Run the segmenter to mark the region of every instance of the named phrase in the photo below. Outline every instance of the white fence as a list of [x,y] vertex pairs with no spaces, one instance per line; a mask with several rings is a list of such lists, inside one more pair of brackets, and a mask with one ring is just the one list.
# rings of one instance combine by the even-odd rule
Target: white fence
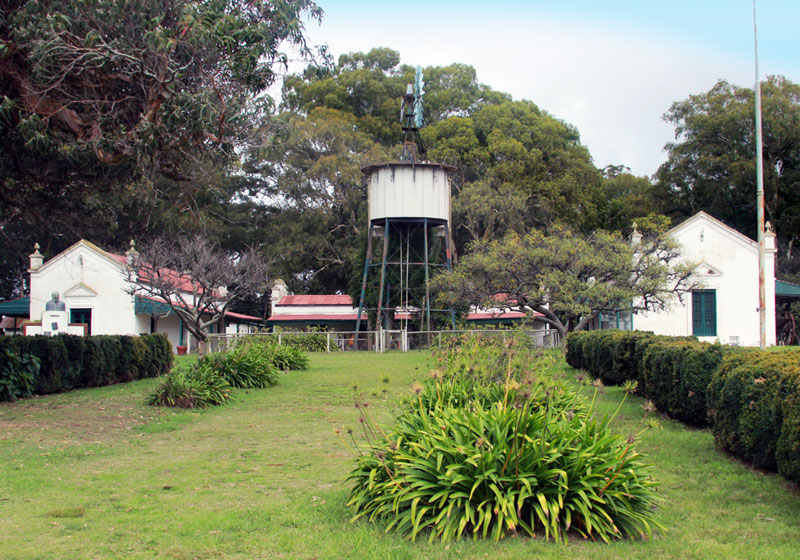
[[556,347],[560,345],[559,333],[555,330],[489,330],[472,329],[468,330],[414,331],[401,330],[309,332],[305,331],[246,334],[242,333],[218,334],[209,335],[211,352],[224,351],[234,346],[238,339],[246,337],[262,337],[275,341],[279,344],[292,344],[308,350],[329,352],[342,351],[375,351],[375,352],[420,350],[438,347],[447,336],[480,333],[485,336],[499,337],[503,339],[520,334],[528,337],[532,345],[542,348]]

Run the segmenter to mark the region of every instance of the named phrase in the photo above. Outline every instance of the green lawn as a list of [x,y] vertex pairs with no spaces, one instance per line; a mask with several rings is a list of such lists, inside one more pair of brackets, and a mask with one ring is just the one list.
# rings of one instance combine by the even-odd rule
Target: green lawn
[[[682,559],[693,558],[759,559],[800,558],[800,497],[796,488],[775,475],[755,472],[716,451],[709,431],[692,430],[663,419],[661,430],[645,433],[639,448],[654,464],[664,502],[658,518],[669,530],[650,541],[622,541],[610,545],[572,540],[568,546],[515,537],[499,543],[413,543],[367,523],[350,524],[345,503],[350,459],[332,429],[341,425],[358,428],[353,386],[370,401],[373,413],[388,420],[395,395],[407,393],[412,380],[426,378],[432,361],[428,353],[390,354],[313,354],[311,370],[286,374],[278,387],[237,393],[237,403],[200,412],[178,412],[144,406],[141,401],[158,380],[148,380],[0,405],[0,557],[5,559],[132,558],[295,558],[299,559],[512,558]],[[636,430],[642,415],[642,399],[630,398],[614,425],[625,436]],[[600,412],[613,411],[622,395],[621,389],[607,388],[600,401]]]

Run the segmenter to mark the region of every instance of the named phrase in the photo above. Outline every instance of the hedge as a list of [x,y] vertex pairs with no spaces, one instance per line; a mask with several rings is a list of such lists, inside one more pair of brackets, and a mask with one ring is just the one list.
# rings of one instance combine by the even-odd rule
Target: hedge
[[756,466],[777,471],[792,481],[800,482],[800,351],[794,349],[777,352],[744,351],[727,356],[714,373],[708,391],[709,415],[712,421],[712,428],[716,441],[725,449]]
[[776,349],[764,352],[754,349],[738,348],[698,342],[688,337],[666,337],[643,332],[603,331],[571,333],[567,341],[567,361],[572,367],[585,370],[608,385],[622,384],[627,380],[638,380],[640,391],[651,399],[659,410],[676,419],[695,426],[710,426],[718,444],[741,459],[758,467],[777,471],[790,480],[800,483],[800,349]]
[[[171,369],[173,360],[172,346],[164,334],[149,334],[140,336],[106,335],[83,337],[68,335],[59,335],[54,337],[38,336],[0,336],[0,357],[6,356],[5,350],[20,358],[34,356],[39,359],[40,367],[34,377],[33,394],[46,394],[66,391],[76,388],[99,386],[166,374]],[[10,365],[11,359],[0,366],[0,374],[6,379],[17,376]]]

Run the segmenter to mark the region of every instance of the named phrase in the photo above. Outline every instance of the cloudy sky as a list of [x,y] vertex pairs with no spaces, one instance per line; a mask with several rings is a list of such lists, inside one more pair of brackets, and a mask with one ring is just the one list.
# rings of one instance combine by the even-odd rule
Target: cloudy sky
[[[719,78],[745,87],[754,84],[753,0],[549,0],[495,0],[487,3],[470,0],[408,0],[392,3],[375,0],[316,0],[326,13],[321,26],[313,22],[306,27],[311,44],[327,44],[333,55],[385,46],[399,51],[403,63],[422,66],[464,63],[475,67],[480,81],[517,99],[529,99],[551,114],[576,126],[598,166],[625,164],[637,175],[651,175],[665,159],[664,145],[673,138],[673,128],[661,119],[673,101],[709,90]],[[781,74],[800,84],[800,0],[757,0],[760,75]]]

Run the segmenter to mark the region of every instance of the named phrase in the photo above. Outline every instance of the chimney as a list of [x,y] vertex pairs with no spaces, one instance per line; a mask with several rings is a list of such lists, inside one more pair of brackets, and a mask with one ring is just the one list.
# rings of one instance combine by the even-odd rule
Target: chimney
[[767,252],[777,252],[776,241],[776,235],[773,230],[771,223],[768,220],[765,225],[764,242],[764,247]]
[[284,281],[280,278],[275,280],[272,287],[270,304],[271,302],[271,314],[275,314],[275,307],[285,295],[288,295],[288,290],[286,285]]
[[125,252],[126,257],[126,261],[128,266],[133,266],[140,254],[136,250],[135,245],[135,241],[132,239],[130,242],[130,248]]
[[633,222],[633,228],[630,239],[630,243],[633,248],[638,247],[641,243],[643,237],[641,233],[638,229],[638,226],[636,222]]
[[39,252],[40,246],[37,241],[34,246],[34,253],[29,255],[30,263],[29,272],[36,271],[42,267],[44,259],[43,255]]

